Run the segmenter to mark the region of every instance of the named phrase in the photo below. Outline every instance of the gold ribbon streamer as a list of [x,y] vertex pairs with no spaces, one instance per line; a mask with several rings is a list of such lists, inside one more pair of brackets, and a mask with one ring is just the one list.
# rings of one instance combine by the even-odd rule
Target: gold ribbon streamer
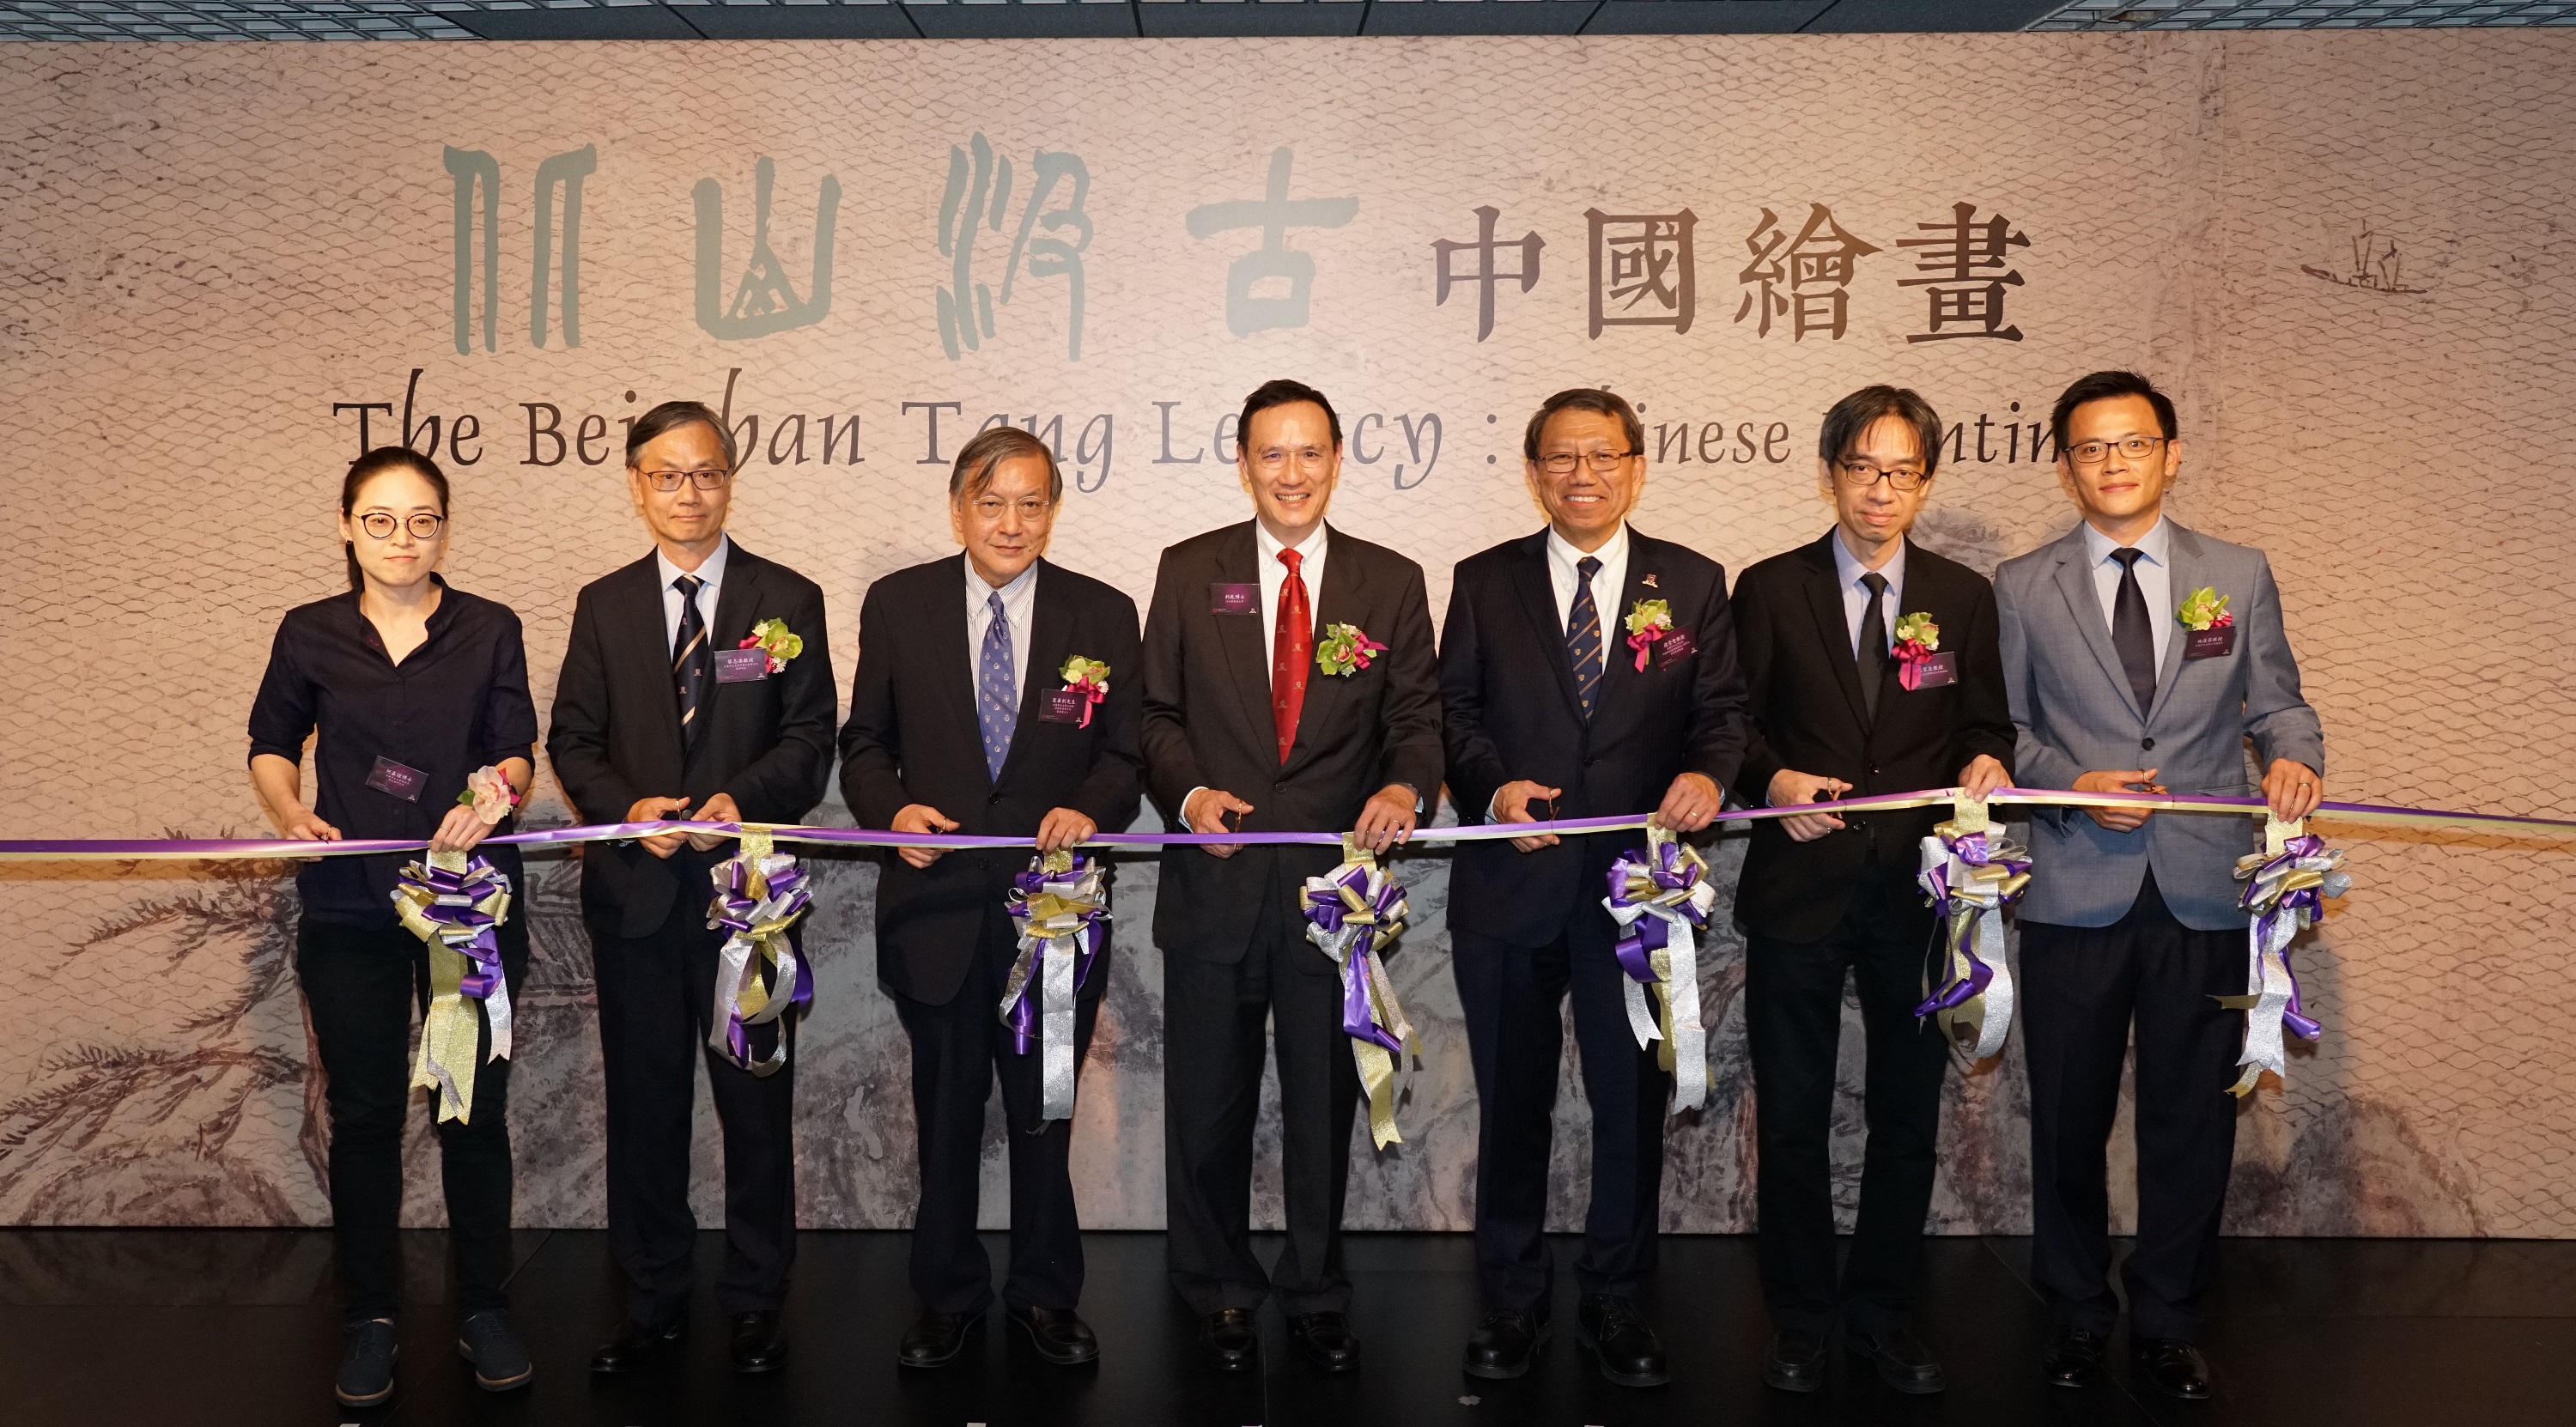
[[[447,930],[423,915],[434,895],[424,886],[406,882],[392,896],[402,925],[426,943],[432,995],[424,1023],[409,1088],[435,1090],[438,1096],[437,1120],[470,1123],[484,1003],[472,1002],[462,994],[462,983],[472,964],[469,958],[449,945]],[[507,1059],[511,1051],[507,1018],[507,984],[504,976],[492,991],[498,1002],[489,1059]],[[498,925],[506,916],[511,898],[506,881],[499,883],[474,904]],[[462,875],[469,863],[463,853],[431,852],[426,859],[431,868]]]
[[[1310,919],[1306,935],[1335,962],[1343,986],[1345,1007],[1355,988],[1366,1000],[1371,1023],[1404,1045],[1408,1053],[1419,1055],[1419,1044],[1378,955],[1403,932],[1409,908],[1399,889],[1382,916],[1379,910],[1389,879],[1370,851],[1347,836],[1343,842],[1344,861],[1325,877],[1309,878],[1304,885],[1309,898],[1324,897],[1340,901],[1344,908],[1338,929],[1330,932]],[[1370,1134],[1377,1150],[1402,1142],[1394,1116],[1395,1082],[1399,1067],[1392,1053],[1376,1041],[1349,1036],[1355,1063],[1367,1102]],[[1348,879],[1355,870],[1363,877],[1365,889],[1351,886]]]

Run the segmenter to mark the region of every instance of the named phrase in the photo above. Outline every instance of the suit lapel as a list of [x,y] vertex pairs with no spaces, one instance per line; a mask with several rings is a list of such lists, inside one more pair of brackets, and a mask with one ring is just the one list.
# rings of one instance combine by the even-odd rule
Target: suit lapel
[[735,649],[748,636],[759,604],[761,572],[765,562],[732,543],[709,630],[710,649],[714,650]]
[[[1248,725],[1261,731],[1274,728],[1269,681],[1270,651],[1264,647],[1261,610],[1250,616],[1208,614],[1213,621]],[[1259,586],[1258,551],[1252,521],[1239,526],[1218,551],[1215,570],[1219,582]],[[1194,600],[1205,596],[1193,593],[1184,597]]]
[[[1364,619],[1366,572],[1353,544],[1328,528],[1326,561],[1321,590],[1314,591],[1315,643],[1320,645],[1324,631],[1335,623],[1351,623],[1373,639],[1386,632],[1368,630]],[[1288,765],[1294,765],[1311,756],[1315,749],[1331,741],[1333,719],[1346,702],[1348,686],[1357,673],[1327,677],[1317,666],[1308,670],[1308,682]]]
[[[974,654],[969,648],[969,618],[964,599],[964,580],[974,577],[962,552],[952,563],[958,583],[951,584],[945,597],[934,597],[924,619],[931,645],[929,664],[940,695],[951,706],[951,716],[962,722],[980,755],[982,735],[974,686]],[[982,767],[984,762],[980,756],[975,761]]]
[[[1622,590],[1610,608],[1599,610],[1602,625],[1605,667],[1599,700],[1592,721],[1596,728],[1602,725],[1604,715],[1614,708],[1626,709],[1632,698],[1632,688],[1644,675],[1636,666],[1636,652],[1626,644],[1625,614],[1644,598],[1670,598],[1659,577],[1671,571],[1656,568],[1657,545],[1629,529],[1629,550]],[[1652,668],[1652,651],[1650,646],[1648,667]]]
[[[1553,578],[1546,551],[1547,532],[1543,530],[1525,542],[1513,559],[1511,580],[1545,662],[1553,671],[1555,682],[1570,714],[1579,724],[1582,720],[1580,696],[1573,675],[1564,627],[1556,612]],[[1605,615],[1604,626],[1605,640],[1609,627]]]
[[[2191,533],[2168,519],[2168,604],[2177,607],[2190,593],[2207,582],[2198,540]],[[2188,640],[2177,621],[2170,631],[2165,657],[2160,661],[2156,699],[2150,716],[2161,714],[2172,702],[2170,695],[2181,677]],[[2177,620],[2174,608],[2149,609],[2150,621]]]
[[2082,524],[2058,543],[2057,583],[2072,622],[2093,653],[2111,689],[2133,717],[2144,718],[2111,640],[2110,632],[2089,568]]
[[1822,540],[1810,547],[1806,582],[1808,602],[1828,662],[1835,675],[1854,722],[1866,738],[1872,724],[1863,695],[1834,556],[1829,544],[1835,537],[1830,529]]
[[676,682],[671,671],[673,662],[666,632],[659,561],[650,554],[630,568],[634,577],[620,598],[624,655],[642,672],[648,687],[659,691],[656,706],[664,715],[656,721],[657,735],[667,737],[667,752],[672,768],[680,767],[684,757]]
[[1054,568],[1040,561],[1032,601],[1029,668],[1021,672],[1022,699],[1012,741],[1002,772],[1006,780],[1033,741],[1033,734],[1050,695],[1064,686],[1058,672],[1070,655],[1081,652],[1068,648],[1072,635],[1073,614],[1054,587]]

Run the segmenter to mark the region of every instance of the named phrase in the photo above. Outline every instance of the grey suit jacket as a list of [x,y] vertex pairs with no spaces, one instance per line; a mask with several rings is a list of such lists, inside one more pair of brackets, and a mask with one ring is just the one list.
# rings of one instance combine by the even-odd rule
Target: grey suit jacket
[[[2258,770],[2283,757],[2325,771],[2318,715],[2302,698],[2297,664],[2284,633],[2277,588],[2263,552],[2194,533],[2169,518],[2174,601],[2205,585],[2228,597],[2239,630],[2233,653],[2188,661],[2179,627],[2162,662],[2152,707],[2143,716],[2122,671],[2088,564],[2082,526],[1996,570],[2002,662],[2017,738],[2016,785],[2067,790],[2084,771],[2155,767],[2159,782],[2179,794],[2248,795],[2257,790],[2244,750],[2250,739]],[[2134,834],[2108,831],[2080,809],[2038,809],[2031,824],[2034,877],[2019,907],[2023,920],[2062,925],[2106,926],[2120,919],[2134,902],[2150,867],[2166,905],[2188,927],[2217,931],[2245,925],[2233,876],[2235,860],[2259,845],[2260,821],[2202,813],[2156,815]],[[2171,609],[2150,612],[2151,618],[2176,619]]]

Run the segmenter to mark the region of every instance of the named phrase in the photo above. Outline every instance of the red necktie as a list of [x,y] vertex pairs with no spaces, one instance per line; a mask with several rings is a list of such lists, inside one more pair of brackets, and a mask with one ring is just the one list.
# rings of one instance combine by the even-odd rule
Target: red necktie
[[1288,568],[1279,596],[1274,645],[1272,680],[1273,709],[1279,761],[1284,767],[1294,745],[1312,654],[1312,623],[1307,590],[1300,573],[1302,557],[1296,550],[1282,550],[1277,558]]

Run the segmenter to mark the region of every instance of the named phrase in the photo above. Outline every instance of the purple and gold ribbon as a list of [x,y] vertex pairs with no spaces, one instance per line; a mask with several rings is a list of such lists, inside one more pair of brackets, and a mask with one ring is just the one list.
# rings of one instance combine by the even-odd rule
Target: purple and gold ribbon
[[1040,1053],[1042,1120],[1069,1120],[1074,1112],[1077,1072],[1077,997],[1089,983],[1097,956],[1106,943],[1108,918],[1104,864],[1097,858],[1057,851],[1032,860],[1029,869],[1016,875],[1005,906],[1018,932],[1018,953],[1000,1002],[1000,1018],[1011,1030],[1015,1054]]
[[1696,938],[1705,928],[1716,898],[1702,855],[1663,828],[1648,824],[1646,848],[1622,853],[1608,870],[1605,905],[1622,930],[1614,951],[1626,977],[1623,983],[1629,1022],[1641,1050],[1655,1048],[1660,1066],[1675,1077],[1674,1108],[1697,1108],[1706,1102],[1708,1090],[1706,1035],[1702,1024]]
[[2031,879],[2029,852],[2004,837],[1981,801],[1961,797],[1952,816],[1922,840],[1919,882],[1935,910],[1944,966],[1944,983],[1915,1008],[1916,1018],[1937,1017],[1953,1053],[1970,1066],[1999,1054],[2010,1029],[2016,993],[2005,949],[2002,908],[2018,898]]
[[513,1016],[506,975],[494,933],[506,920],[513,891],[507,878],[479,855],[469,859],[462,853],[433,853],[402,868],[391,898],[402,924],[428,946],[431,995],[410,1086],[437,1092],[436,1120],[470,1123],[481,1028],[490,1028],[488,1059],[509,1059],[513,1051]]
[[2342,853],[2327,848],[2322,838],[2305,832],[2302,824],[2266,823],[2267,850],[2240,858],[2234,876],[2246,882],[2239,906],[2249,914],[2248,994],[2213,998],[2228,1009],[2248,1012],[2240,1078],[2227,1089],[2239,1099],[2255,1090],[2266,1069],[2286,1080],[2286,1033],[2314,1043],[2322,1034],[2322,1025],[2305,1014],[2287,950],[2294,936],[2323,917],[2322,898],[2343,896],[2350,890],[2350,876],[2341,870]]
[[718,952],[709,1043],[733,1063],[761,1077],[773,1074],[787,1062],[789,1041],[782,1021],[771,1054],[756,1063],[751,1058],[748,1027],[779,1020],[790,1006],[810,1004],[814,981],[788,937],[789,927],[809,909],[810,895],[794,856],[776,852],[769,834],[745,829],[738,854],[710,870],[715,889],[706,924],[730,933]]
[[1401,934],[1410,911],[1403,886],[1386,873],[1369,850],[1345,838],[1343,861],[1325,876],[1305,879],[1302,905],[1308,919],[1307,936],[1337,965],[1343,990],[1342,1029],[1350,1041],[1369,1111],[1370,1133],[1378,1150],[1402,1141],[1394,1117],[1394,1079],[1402,1055],[1416,1047],[1412,1030],[1383,966],[1382,953]]

